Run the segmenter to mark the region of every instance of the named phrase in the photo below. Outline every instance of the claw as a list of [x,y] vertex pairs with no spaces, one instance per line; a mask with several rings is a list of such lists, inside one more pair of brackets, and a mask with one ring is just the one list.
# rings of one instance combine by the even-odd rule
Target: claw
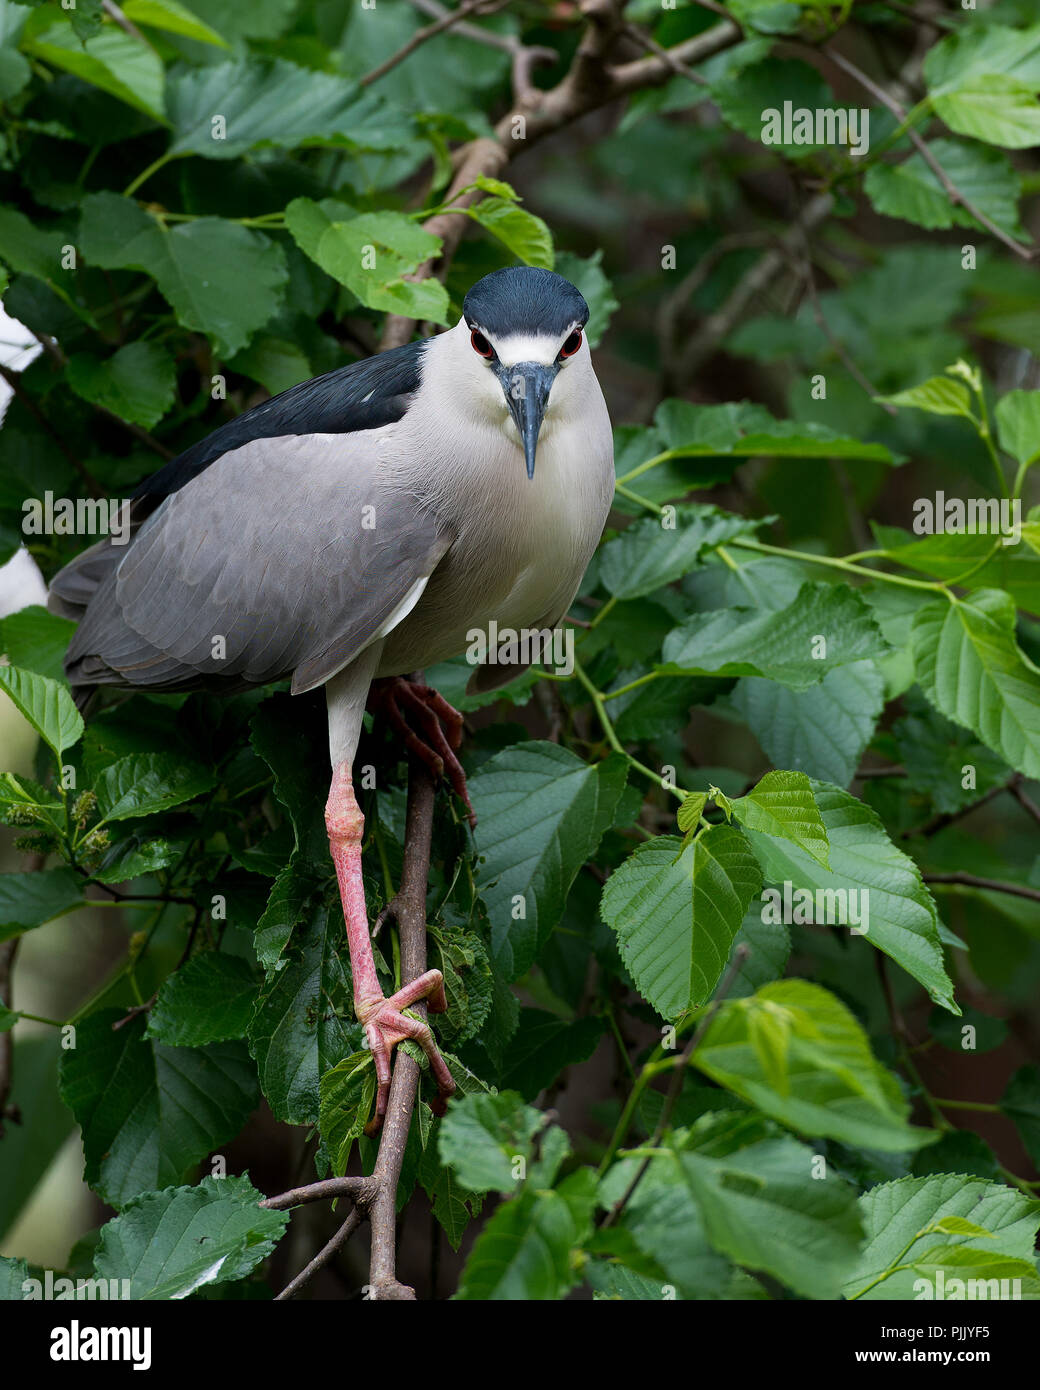
[[425,998],[430,1012],[443,1013],[448,1008],[442,973],[433,968],[386,999],[373,1000],[358,1009],[375,1063],[377,1079],[376,1113],[365,1127],[365,1133],[372,1136],[381,1130],[387,1107],[391,1075],[390,1055],[394,1046],[407,1038],[416,1042],[425,1052],[438,1087],[438,1095],[430,1107],[436,1115],[444,1115],[447,1103],[457,1087],[427,1024],[404,1014],[401,1010]]
[[[462,740],[463,716],[432,687],[400,677],[378,681],[373,684],[370,705],[385,712],[390,724],[401,737],[406,749],[422,760],[438,778],[446,776],[455,792],[465,804],[471,829],[476,827],[476,818],[469,796],[465,773],[456,754]],[[410,713],[422,730],[422,738],[408,723]]]

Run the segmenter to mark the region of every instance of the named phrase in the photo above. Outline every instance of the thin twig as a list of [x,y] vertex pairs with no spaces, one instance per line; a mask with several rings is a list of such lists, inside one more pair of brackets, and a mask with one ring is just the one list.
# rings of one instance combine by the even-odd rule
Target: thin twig
[[502,8],[507,0],[466,0],[457,10],[448,12],[429,25],[417,31],[399,50],[357,81],[362,89],[373,84],[402,62],[423,44],[455,25],[468,16],[476,13],[491,14]]
[[830,49],[819,50],[837,66],[852,77],[886,107],[906,129],[906,133],[938,180],[952,203],[961,206],[966,212],[1006,246],[1024,259],[1031,260],[1038,254],[1038,248],[1026,247],[1004,231],[973,203],[964,194],[950,178],[921,135],[909,124],[907,111],[882,87],[842,55]]
[[288,1301],[338,1252],[361,1223],[364,1215],[357,1206],[354,1206],[336,1233],[299,1274],[276,1295],[274,1301]]
[[958,885],[966,887],[999,892],[1027,899],[1031,901],[1040,902],[1040,890],[1021,884],[997,880],[959,871],[951,873],[923,873],[922,877],[926,883]]
[[[728,994],[739,971],[750,954],[750,948],[743,942],[736,950],[716,993],[711,1006],[701,1021],[683,1052],[676,1061],[675,1068],[658,1123],[650,1142],[650,1148],[657,1148],[669,1125],[683,1086],[687,1067]],[[624,1193],[606,1215],[602,1223],[604,1229],[614,1224],[640,1184],[653,1158],[648,1155],[643,1161]]]
[[347,1176],[333,1178],[297,1187],[263,1200],[259,1204],[263,1209],[284,1210],[297,1206],[323,1200],[349,1197],[362,1211],[366,1210],[375,1193],[377,1184],[372,1176]]
[[102,8],[124,32],[143,43],[148,44],[146,37],[128,18],[119,6],[114,0],[102,0]]

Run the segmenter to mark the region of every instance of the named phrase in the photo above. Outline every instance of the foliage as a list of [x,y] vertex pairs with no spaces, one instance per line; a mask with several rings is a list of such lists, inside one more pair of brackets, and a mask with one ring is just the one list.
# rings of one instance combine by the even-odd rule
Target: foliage
[[[921,1078],[919,1047],[962,1048],[962,1023],[999,1047],[998,1014],[1027,1002],[1040,982],[1035,844],[1040,753],[1040,513],[1027,504],[1040,451],[1040,392],[1005,367],[1040,353],[1035,274],[1018,257],[1037,176],[1023,153],[1040,145],[1040,24],[1016,0],[942,19],[903,119],[873,98],[870,154],[819,144],[758,147],[763,106],[836,106],[829,65],[806,62],[844,26],[909,62],[917,34],[904,6],[727,3],[736,21],[688,79],[666,66],[636,85],[580,161],[547,156],[515,186],[485,174],[455,189],[450,152],[509,114],[510,41],[551,46],[561,76],[584,20],[537,4],[482,20],[498,47],[448,32],[379,74],[422,21],[402,4],[126,0],[123,26],[99,6],[0,2],[0,259],[5,307],[46,349],[21,374],[0,435],[0,560],[25,540],[48,578],[82,546],[82,535],[25,531],[26,499],[125,497],[155,468],[261,398],[375,350],[384,314],[449,325],[476,276],[516,261],[559,268],[585,292],[616,396],[617,508],[577,598],[574,672],[537,670],[495,696],[464,696],[461,661],[427,674],[474,722],[464,753],[478,825],[473,837],[447,795],[438,800],[428,912],[431,960],[446,972],[449,1011],[434,1022],[460,1090],[443,1120],[417,1106],[397,1197],[400,1209],[421,1186],[454,1250],[479,1221],[454,1291],[459,1299],[700,1298],[912,1298],[919,1278],[1021,1278],[1024,1297],[1040,1297],[1033,1250],[1040,1205],[980,1138],[960,1134]],[[245,1177],[207,1174],[261,1101],[294,1135],[306,1180],[370,1168],[374,1071],[353,1013],[345,935],[322,821],[327,763],[321,694],[139,695],[81,719],[60,670],[70,624],[35,606],[0,621],[0,686],[41,739],[34,776],[0,773],[0,816],[42,860],[0,877],[0,942],[19,939],[100,897],[124,903],[120,965],[66,1024],[56,1085],[66,1111],[20,1099],[42,1172],[75,1117],[89,1185],[116,1211],[94,1240],[93,1272],[131,1281],[137,1297],[175,1300],[219,1285],[269,1296],[262,1269],[287,1225]],[[404,855],[404,761],[378,727],[365,733],[366,890],[373,915],[392,894]],[[910,499],[940,490],[1021,506],[1016,535],[910,526]],[[617,1084],[579,1133],[532,1104],[566,1083],[577,1091],[599,1046],[617,1051]],[[688,46],[720,18],[695,4],[664,11],[647,0],[627,12],[660,46]],[[1040,1154],[1040,1071],[1019,1067],[996,1108]],[[797,299],[741,295],[745,276],[780,236]],[[15,1076],[30,1076],[35,1039],[15,997],[0,1005],[0,1036],[16,1029]],[[456,206],[468,222],[443,281],[418,273],[444,247],[442,213]],[[377,941],[388,994],[401,975],[392,928]],[[793,197],[749,196],[764,160]],[[0,1259],[0,1296],[18,1297],[25,1265]],[[831,199],[821,218],[801,222],[810,187]],[[997,798],[1005,828],[984,819]]]

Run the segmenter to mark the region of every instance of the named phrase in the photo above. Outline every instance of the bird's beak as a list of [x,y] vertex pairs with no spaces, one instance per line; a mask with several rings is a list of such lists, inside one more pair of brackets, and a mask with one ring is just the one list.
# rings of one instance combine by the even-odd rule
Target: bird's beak
[[501,366],[499,375],[509,408],[522,440],[528,478],[533,480],[538,439],[552,385],[558,372],[558,365],[529,362],[520,362],[509,366]]

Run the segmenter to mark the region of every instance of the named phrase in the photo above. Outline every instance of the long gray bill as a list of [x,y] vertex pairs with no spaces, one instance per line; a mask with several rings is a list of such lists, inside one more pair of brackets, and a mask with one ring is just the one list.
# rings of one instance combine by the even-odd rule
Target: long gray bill
[[533,479],[539,434],[552,385],[559,369],[557,364],[546,364],[530,362],[520,362],[508,367],[501,366],[499,376],[512,416],[522,439],[528,478]]

